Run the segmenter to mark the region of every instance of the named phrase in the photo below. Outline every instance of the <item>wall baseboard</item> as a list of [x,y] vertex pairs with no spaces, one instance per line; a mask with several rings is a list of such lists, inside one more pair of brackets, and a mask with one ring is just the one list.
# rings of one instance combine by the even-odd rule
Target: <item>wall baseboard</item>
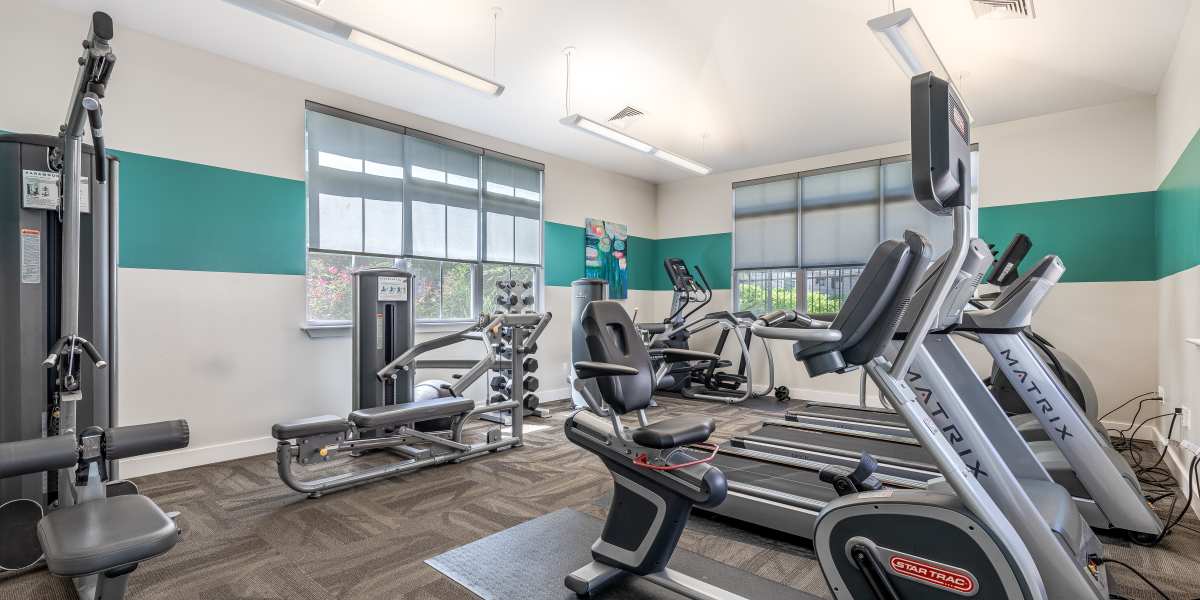
[[274,451],[277,442],[273,437],[265,436],[260,438],[255,438],[199,447],[190,447],[174,451],[121,460],[119,464],[119,473],[122,478],[131,478],[243,458],[270,453]]

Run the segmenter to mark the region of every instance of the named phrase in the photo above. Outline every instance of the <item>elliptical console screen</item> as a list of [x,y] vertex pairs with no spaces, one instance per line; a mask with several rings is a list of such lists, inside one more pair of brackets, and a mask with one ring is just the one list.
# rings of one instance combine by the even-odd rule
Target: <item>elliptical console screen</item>
[[686,292],[694,288],[694,280],[684,261],[679,258],[669,258],[664,261],[664,267],[673,285],[674,290],[680,292]]

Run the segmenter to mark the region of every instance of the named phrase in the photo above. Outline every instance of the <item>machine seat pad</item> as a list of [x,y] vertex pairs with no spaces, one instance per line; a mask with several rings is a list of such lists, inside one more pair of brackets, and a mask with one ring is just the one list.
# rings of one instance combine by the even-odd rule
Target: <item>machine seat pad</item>
[[407,403],[361,409],[350,413],[349,418],[359,428],[370,429],[423,421],[434,419],[464,415],[475,408],[474,402],[469,398],[450,396],[446,397],[425,399]]
[[332,415],[320,415],[322,416],[311,417],[285,423],[279,423],[272,426],[272,436],[280,441],[322,434],[329,434],[342,432],[348,429],[349,425],[345,419]]
[[643,446],[656,449],[667,449],[705,441],[712,434],[716,427],[715,421],[710,417],[698,415],[684,415],[658,421],[631,431],[633,441]]
[[149,498],[139,495],[124,495],[74,505],[53,511],[40,520],[37,527],[37,534],[45,555],[48,570],[56,576],[75,577],[104,572],[120,567],[134,564],[164,553],[173,547],[179,539],[179,532],[175,523]]

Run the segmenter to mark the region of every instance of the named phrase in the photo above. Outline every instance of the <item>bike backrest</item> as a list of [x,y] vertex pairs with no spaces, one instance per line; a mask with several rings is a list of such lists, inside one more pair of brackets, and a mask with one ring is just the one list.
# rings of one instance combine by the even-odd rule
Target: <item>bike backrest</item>
[[619,376],[602,376],[595,378],[602,399],[616,414],[624,414],[646,408],[651,405],[654,382],[654,375],[649,355],[632,321],[622,305],[613,301],[591,301],[581,315],[581,323],[591,360],[631,367],[638,370],[637,375]]

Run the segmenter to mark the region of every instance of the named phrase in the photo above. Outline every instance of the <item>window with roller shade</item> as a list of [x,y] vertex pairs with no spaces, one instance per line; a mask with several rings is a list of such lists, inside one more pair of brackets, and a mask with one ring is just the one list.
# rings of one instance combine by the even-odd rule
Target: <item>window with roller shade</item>
[[540,290],[543,165],[310,102],[306,104],[306,181],[308,204],[307,318],[311,324],[348,323],[351,316],[351,271],[365,267],[393,266],[413,272],[415,312],[419,322],[446,322],[472,320],[479,312],[494,309],[493,288],[499,272],[533,282]]
[[[748,310],[759,314],[778,309],[798,309],[813,314],[836,313],[853,287],[867,258],[881,241],[901,237],[908,228],[928,236],[936,255],[949,249],[953,223],[920,207],[912,192],[910,158],[902,156],[736,183],[733,187],[734,220],[733,261],[734,303],[738,310]],[[973,174],[972,193],[978,207],[978,150],[972,149]]]

